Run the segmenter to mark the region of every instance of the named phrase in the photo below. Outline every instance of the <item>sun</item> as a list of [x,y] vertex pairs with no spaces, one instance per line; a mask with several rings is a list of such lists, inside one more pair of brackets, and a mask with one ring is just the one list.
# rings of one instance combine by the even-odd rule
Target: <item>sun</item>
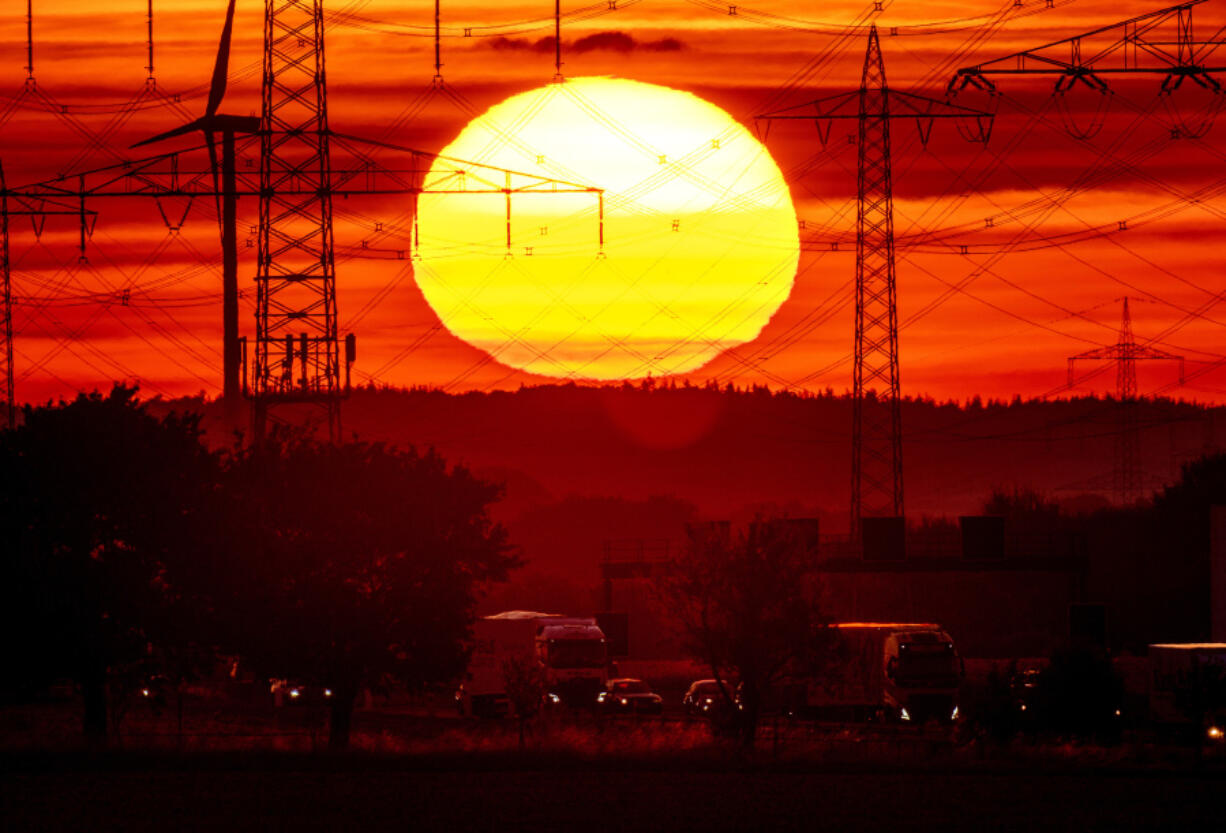
[[509,245],[504,195],[421,194],[418,205],[417,284],[449,331],[507,366],[550,377],[613,380],[686,373],[701,367],[720,353],[755,339],[791,291],[799,257],[798,222],[785,178],[763,145],[724,110],[690,93],[620,78],[574,78],[510,97],[471,121],[442,155],[605,189],[605,244],[598,242],[597,201],[591,194],[514,195]]

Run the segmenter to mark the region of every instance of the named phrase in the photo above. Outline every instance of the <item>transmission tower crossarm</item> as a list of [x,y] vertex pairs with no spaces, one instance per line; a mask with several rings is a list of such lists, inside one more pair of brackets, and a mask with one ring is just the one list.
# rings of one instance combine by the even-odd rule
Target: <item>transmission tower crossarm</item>
[[[430,178],[431,169],[424,166],[401,167],[365,164],[329,167],[328,173],[336,185],[331,189],[337,196],[390,195],[429,193],[478,194],[491,193],[548,194],[578,193],[603,194],[603,188],[441,157],[451,165]],[[201,144],[184,150],[116,164],[69,177],[60,177],[7,189],[10,197],[37,200],[96,198],[216,197],[225,194],[212,180],[213,172],[205,167],[179,167],[180,157],[207,149]],[[258,172],[239,169],[236,173],[236,194],[241,197],[258,197],[261,192]],[[313,189],[301,183],[291,183],[277,189],[280,194],[309,194]],[[507,174],[512,177],[510,186],[506,181]]]
[[3,386],[5,425],[10,428],[16,426],[16,408],[12,308],[13,304],[10,232],[10,218],[14,216],[26,216],[41,218],[57,215],[78,218],[84,227],[85,217],[94,213],[78,206],[73,206],[42,198],[33,198],[8,190],[3,164],[0,162],[0,317],[0,336],[3,340],[0,350],[0,382]]
[[[993,118],[993,113],[955,104],[945,100],[888,89],[891,109],[882,116],[886,118]],[[857,120],[861,117],[860,109],[860,94],[858,90],[817,99],[755,116],[756,120],[797,120],[834,119]]]
[[[1100,76],[1115,75],[1155,74],[1168,76],[1167,85],[1171,78],[1192,77],[1198,84],[1220,91],[1221,86],[1211,75],[1226,72],[1226,65],[1213,66],[1205,63],[1226,40],[1196,41],[1193,36],[1192,9],[1206,0],[1188,0],[1171,6],[957,70],[947,86],[951,95],[969,85],[994,92],[995,85],[988,76],[1016,76],[1059,75],[1057,90],[1065,90],[1071,83],[1082,82],[1104,93],[1109,89]],[[1176,26],[1174,40],[1146,37],[1174,19]]]
[[[935,120],[959,119],[959,132],[969,140],[986,144],[991,134],[994,118],[992,113],[952,103],[944,100],[898,91],[883,86],[873,93],[889,103],[874,114],[874,118],[882,120],[914,119],[918,127],[922,144],[926,146]],[[856,90],[814,100],[756,116],[755,121],[814,121],[817,126],[819,138],[824,145],[827,141],[834,121],[858,121],[864,117],[862,102],[863,90]],[[974,131],[964,130],[961,124],[974,121]]]
[[[456,170],[463,170],[468,177],[475,171],[485,171],[490,176],[498,175],[502,176],[509,175],[520,178],[536,187],[551,189],[555,187],[581,192],[603,193],[604,189],[595,186],[547,177],[537,174],[529,173],[431,152],[381,140],[376,140],[350,134],[339,133],[334,131],[330,135],[342,143],[354,143],[396,151],[409,154],[416,160],[441,160],[456,166]],[[514,190],[529,190],[529,186],[512,188]],[[495,182],[492,178],[488,182]]]

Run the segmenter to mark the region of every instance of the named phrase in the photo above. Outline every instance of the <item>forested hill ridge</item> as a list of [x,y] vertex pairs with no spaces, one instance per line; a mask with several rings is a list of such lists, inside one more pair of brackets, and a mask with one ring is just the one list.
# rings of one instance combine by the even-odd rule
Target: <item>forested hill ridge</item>
[[[795,515],[820,515],[826,532],[845,529],[850,478],[852,404],[848,395],[775,393],[763,388],[678,387],[647,382],[612,386],[544,385],[509,391],[452,394],[430,389],[356,389],[344,407],[344,434],[402,445],[433,446],[448,459],[507,483],[507,499],[499,514],[507,518],[567,498],[597,497],[633,503],[664,495],[691,505],[698,518],[741,518],[772,509]],[[977,510],[994,487],[1030,486],[1059,500],[1093,504],[1092,494],[1110,496],[1115,445],[1120,431],[1120,403],[1110,398],[1087,397],[1065,400],[937,402],[930,399],[906,399],[902,408],[907,515],[959,515]],[[1160,398],[1134,403],[1140,434],[1140,465],[1151,488],[1176,479],[1180,464],[1217,447],[1226,429],[1222,408]],[[152,409],[203,410],[212,441],[227,442],[217,403],[186,399],[150,402]]]

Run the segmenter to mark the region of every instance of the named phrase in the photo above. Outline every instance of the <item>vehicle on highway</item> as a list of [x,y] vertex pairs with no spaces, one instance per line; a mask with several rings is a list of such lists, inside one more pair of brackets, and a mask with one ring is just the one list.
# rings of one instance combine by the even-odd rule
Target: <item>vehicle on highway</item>
[[517,658],[537,665],[542,673],[546,705],[590,708],[599,692],[605,690],[608,677],[607,641],[595,618],[516,610],[479,618],[474,622],[471,658],[466,675],[456,691],[457,709],[465,716],[502,717],[511,712],[506,683],[507,664]]
[[1150,668],[1149,696],[1150,718],[1154,725],[1165,730],[1182,728],[1198,735],[1200,740],[1218,744],[1226,744],[1226,643],[1164,643],[1148,645],[1148,656]]
[[787,686],[782,698],[783,709],[799,717],[859,721],[885,720],[920,725],[930,721],[949,723],[958,718],[958,696],[963,674],[963,666],[952,638],[936,623],[860,623],[836,623],[841,659],[826,672]]
[[682,699],[683,710],[687,716],[696,717],[712,717],[723,714],[731,709],[733,705],[725,694],[718,681],[714,679],[702,679],[693,682]]
[[609,679],[607,689],[596,697],[596,706],[601,712],[613,714],[662,714],[663,698],[653,692],[648,684],[642,680],[633,678]]
[[289,679],[281,678],[269,680],[269,689],[273,697],[274,706],[279,707],[291,705],[297,706],[318,705],[326,703],[331,700],[333,693],[329,688],[316,684],[297,679]]

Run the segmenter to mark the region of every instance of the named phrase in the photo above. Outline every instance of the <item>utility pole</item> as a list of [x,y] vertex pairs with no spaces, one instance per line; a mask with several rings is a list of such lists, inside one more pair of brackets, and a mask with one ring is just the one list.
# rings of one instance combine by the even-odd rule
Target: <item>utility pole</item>
[[1075,383],[1075,362],[1080,361],[1113,361],[1117,363],[1117,381],[1116,386],[1118,429],[1115,439],[1115,457],[1113,473],[1113,488],[1117,501],[1123,505],[1131,504],[1141,496],[1143,475],[1140,465],[1140,426],[1137,411],[1138,392],[1135,363],[1140,360],[1155,360],[1178,361],[1180,366],[1179,377],[1182,384],[1185,358],[1150,347],[1137,344],[1134,337],[1128,298],[1124,297],[1122,319],[1117,343],[1068,357],[1068,385],[1071,389]]
[[853,414],[850,524],[852,541],[860,541],[862,520],[867,517],[904,517],[904,506],[896,271],[892,190],[890,121],[902,118],[915,120],[922,143],[926,145],[935,119],[959,119],[971,126],[966,136],[987,143],[993,118],[990,113],[889,89],[877,29],[870,28],[860,88],[856,91],[827,97],[756,117],[765,120],[794,120],[815,121],[821,143],[828,141],[833,120],[854,120],[858,123],[857,228],[853,394]]

